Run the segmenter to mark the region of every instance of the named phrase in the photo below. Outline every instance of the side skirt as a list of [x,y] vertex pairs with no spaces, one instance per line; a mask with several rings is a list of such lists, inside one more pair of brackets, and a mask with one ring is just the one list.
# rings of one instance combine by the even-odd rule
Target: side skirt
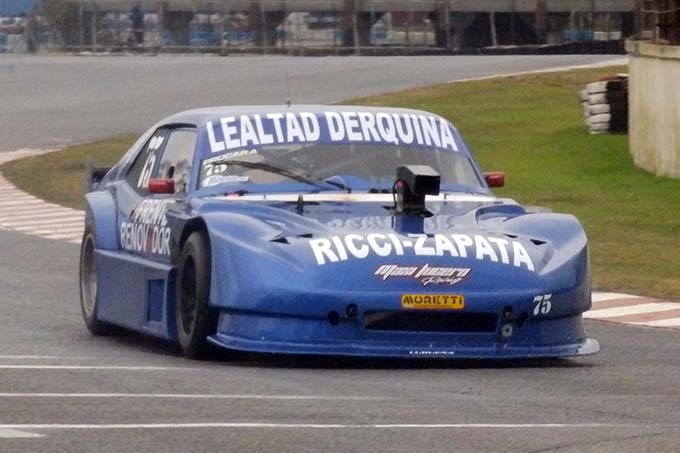
[[160,263],[141,257],[105,250],[96,250],[95,257],[98,280],[98,309],[97,314],[100,320],[123,327],[170,340],[176,340],[175,309],[175,290],[176,270],[174,266]]

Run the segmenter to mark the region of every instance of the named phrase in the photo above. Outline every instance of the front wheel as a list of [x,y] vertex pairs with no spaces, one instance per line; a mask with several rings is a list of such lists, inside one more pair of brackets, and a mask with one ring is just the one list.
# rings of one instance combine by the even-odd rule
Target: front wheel
[[176,309],[175,309],[178,340],[186,356],[193,359],[205,358],[209,345],[206,337],[216,332],[218,319],[216,311],[209,306],[211,259],[208,240],[205,232],[193,232],[183,246],[179,262],[176,287]]

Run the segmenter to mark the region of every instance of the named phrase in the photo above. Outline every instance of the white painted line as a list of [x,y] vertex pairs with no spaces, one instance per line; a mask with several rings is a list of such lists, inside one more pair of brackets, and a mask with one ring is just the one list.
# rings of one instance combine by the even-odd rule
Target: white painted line
[[61,225],[57,223],[52,226],[48,225],[44,228],[40,228],[39,226],[19,225],[7,225],[3,223],[0,223],[0,228],[7,230],[11,230],[24,233],[33,232],[43,231],[48,234],[55,233],[55,230],[63,230],[62,226],[64,226],[73,229],[78,226],[82,229],[84,229],[84,223],[82,220],[73,223],[63,224]]
[[40,225],[29,225],[15,226],[11,227],[16,231],[25,232],[31,232],[35,234],[46,233],[48,234],[53,233],[61,233],[78,230],[82,233],[84,229],[84,223],[82,219],[80,220],[56,222],[52,224]]
[[4,226],[10,227],[21,228],[28,227],[45,226],[59,224],[64,224],[77,223],[84,224],[84,216],[70,216],[66,217],[60,217],[48,220],[33,220],[21,222],[3,223]]
[[10,365],[0,364],[0,369],[21,369],[44,370],[94,370],[131,371],[154,371],[177,370],[185,370],[190,371],[203,370],[207,370],[211,368],[187,367],[174,367],[152,366],[109,366],[87,365]]
[[[16,231],[20,233],[25,233],[39,231],[45,231],[47,235],[55,232],[54,229],[60,229],[58,225],[55,225],[53,229],[43,228],[36,230],[40,227],[32,226],[34,227],[28,227],[11,225],[11,226],[0,223],[0,228],[7,230]],[[81,221],[74,224],[69,225],[70,228],[75,228],[76,226],[80,226],[81,230],[85,228],[85,224]]]
[[631,324],[647,326],[658,327],[680,327],[680,318],[669,318],[671,319],[666,319],[650,321],[642,322],[631,322]]
[[48,204],[44,202],[44,201],[31,196],[32,197],[20,197],[14,198],[10,201],[0,201],[0,209],[4,209],[13,206],[39,205],[43,205]]
[[[34,216],[38,217],[43,215],[45,213],[61,212],[63,216],[78,211],[74,211],[57,205],[45,205],[45,207],[33,207],[19,208],[11,210],[11,216],[17,216],[21,215],[26,216]],[[5,212],[1,214],[5,217],[0,218],[0,221],[11,219],[12,217],[7,218],[10,212]]]
[[592,292],[592,299],[593,303],[606,301],[610,300],[625,299],[630,299],[641,298],[638,296],[631,295],[625,294],[613,293],[601,292]]
[[361,401],[366,400],[370,401],[375,400],[391,400],[396,398],[384,397],[358,396],[337,396],[315,395],[269,395],[247,394],[164,394],[150,393],[146,394],[128,393],[0,393],[0,398],[89,398],[104,399],[108,398],[115,399],[133,398],[150,399],[156,398],[161,399],[242,399],[265,400],[357,400]]
[[32,214],[36,217],[41,216],[43,212],[53,212],[53,208],[48,206],[36,205],[34,206],[19,206],[11,208],[4,209],[0,209],[0,217],[3,218],[19,215],[27,215]]
[[81,238],[83,230],[78,234],[74,233],[70,234],[42,234],[41,237],[49,239],[70,240],[81,240]]
[[680,304],[674,303],[647,303],[645,304],[641,304],[619,307],[597,310],[592,310],[583,314],[583,318],[591,318],[595,319],[604,318],[608,318],[620,316],[659,312],[677,309],[680,308]]
[[[78,220],[82,222],[85,218],[85,214],[82,212],[73,213],[71,212],[62,212],[57,216],[54,210],[55,214],[49,216],[45,216],[39,215],[40,218],[35,220],[35,222],[42,222],[42,224],[57,223],[61,221],[73,221]],[[25,219],[19,223],[26,226],[31,224],[30,223],[34,221],[30,219]]]
[[35,438],[44,437],[44,435],[40,434],[23,431],[12,429],[6,429],[0,428],[0,438],[10,438],[8,439],[15,438]]
[[3,210],[10,211],[21,209],[23,206],[27,209],[32,209],[37,210],[41,208],[47,208],[51,206],[58,206],[37,198],[32,197],[32,199],[21,200],[11,199],[6,199],[0,202],[0,208],[3,208]]
[[25,360],[49,360],[53,359],[66,360],[75,360],[92,359],[92,357],[80,356],[65,356],[43,355],[0,355],[0,360],[8,359]]
[[[25,212],[28,208],[25,203],[20,206],[12,207],[4,207],[0,206],[0,216],[6,216],[11,215],[16,212],[19,211]],[[42,209],[41,205],[40,207],[41,202],[36,203],[28,203],[26,204],[33,205],[29,207],[39,215]]]
[[71,216],[80,215],[84,217],[84,213],[81,211],[76,211],[75,213],[67,211],[63,208],[52,208],[45,211],[37,210],[28,214],[16,215],[8,217],[0,217],[0,223],[4,224],[4,222],[14,222],[24,220],[32,220],[45,218],[52,217],[57,217],[61,216],[64,217]]
[[22,232],[22,233],[35,235],[37,237],[50,240],[59,240],[63,242],[67,242],[69,241],[76,240],[76,238],[81,238],[83,234],[82,230],[81,232],[77,233],[66,233],[62,234],[48,233],[38,233]]
[[69,240],[66,242],[73,244],[80,245],[82,242],[82,238],[80,238],[78,239]]
[[[33,234],[45,234],[50,235],[63,234],[67,234],[72,236],[77,232],[79,237],[84,232],[84,226],[81,221],[77,223],[68,225],[60,226],[55,226],[51,228],[37,229],[34,227],[27,230]],[[18,231],[22,231],[21,229],[15,229]]]
[[0,206],[9,205],[13,203],[22,203],[28,201],[37,201],[42,203],[47,204],[47,202],[30,194],[21,192],[18,195],[10,197],[4,196],[0,200]]
[[47,229],[33,230],[33,234],[36,234],[44,237],[55,238],[53,237],[70,238],[81,238],[84,230],[84,224],[80,224],[76,226],[71,226],[67,228],[63,228],[55,227],[51,229]]
[[513,77],[525,75],[549,73],[562,72],[580,69],[600,68],[603,67],[627,65],[629,61],[628,58],[620,58],[591,64],[554,67],[543,69],[518,72],[475,77],[462,79],[452,80],[445,83],[451,83],[468,82]]
[[72,230],[75,226],[79,226],[82,230],[85,226],[84,219],[67,219],[59,222],[56,221],[49,224],[37,225],[22,225],[18,228],[30,227],[35,231],[45,230],[50,231],[57,229],[71,228]]
[[468,423],[434,424],[324,424],[302,423],[269,423],[247,422],[216,422],[214,423],[154,423],[132,424],[12,424],[0,425],[0,429],[35,430],[92,430],[151,429],[204,428],[272,428],[295,429],[466,429],[471,428],[494,429],[515,429],[519,428],[548,429],[564,428],[568,429],[581,428],[626,428],[644,426],[639,424],[632,425],[628,424],[596,423],[574,423],[564,424],[560,423],[518,424]]
[[60,234],[68,234],[75,237],[79,237],[83,235],[83,231],[85,230],[85,226],[80,221],[79,223],[70,225],[55,226],[50,228],[40,229],[41,230],[32,229],[33,233],[38,234],[47,234],[51,235]]
[[68,210],[62,206],[51,205],[42,209],[35,208],[28,210],[20,210],[23,211],[28,211],[26,212],[18,212],[17,213],[18,209],[13,209],[11,213],[7,212],[3,213],[0,217],[0,221],[5,220],[12,220],[20,216],[27,217],[34,216],[36,215],[41,216],[46,214],[59,213],[62,215],[73,215],[78,214],[85,215],[84,211],[72,211]]

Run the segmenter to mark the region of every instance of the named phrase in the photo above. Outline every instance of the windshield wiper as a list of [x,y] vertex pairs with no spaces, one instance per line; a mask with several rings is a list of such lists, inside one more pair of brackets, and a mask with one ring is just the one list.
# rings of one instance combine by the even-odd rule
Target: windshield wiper
[[228,160],[218,160],[207,163],[211,166],[224,165],[230,164],[248,168],[261,170],[287,177],[294,180],[319,187],[326,184],[345,190],[351,193],[351,189],[344,184],[337,182],[314,177],[311,175],[302,175],[282,168],[259,162],[251,162],[240,160]]

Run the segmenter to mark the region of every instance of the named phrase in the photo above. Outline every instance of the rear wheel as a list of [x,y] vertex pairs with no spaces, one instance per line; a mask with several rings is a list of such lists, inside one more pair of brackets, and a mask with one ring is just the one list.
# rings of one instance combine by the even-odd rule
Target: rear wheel
[[193,232],[183,246],[179,262],[176,289],[176,320],[178,340],[186,356],[193,359],[206,357],[209,347],[207,336],[216,332],[218,316],[216,311],[209,306],[211,261],[208,240],[205,232]]
[[89,331],[94,335],[103,335],[111,333],[113,329],[112,326],[99,320],[97,316],[98,300],[98,289],[97,274],[94,254],[95,256],[96,245],[93,232],[88,225],[85,230],[81,246],[79,273],[81,310],[84,321]]

